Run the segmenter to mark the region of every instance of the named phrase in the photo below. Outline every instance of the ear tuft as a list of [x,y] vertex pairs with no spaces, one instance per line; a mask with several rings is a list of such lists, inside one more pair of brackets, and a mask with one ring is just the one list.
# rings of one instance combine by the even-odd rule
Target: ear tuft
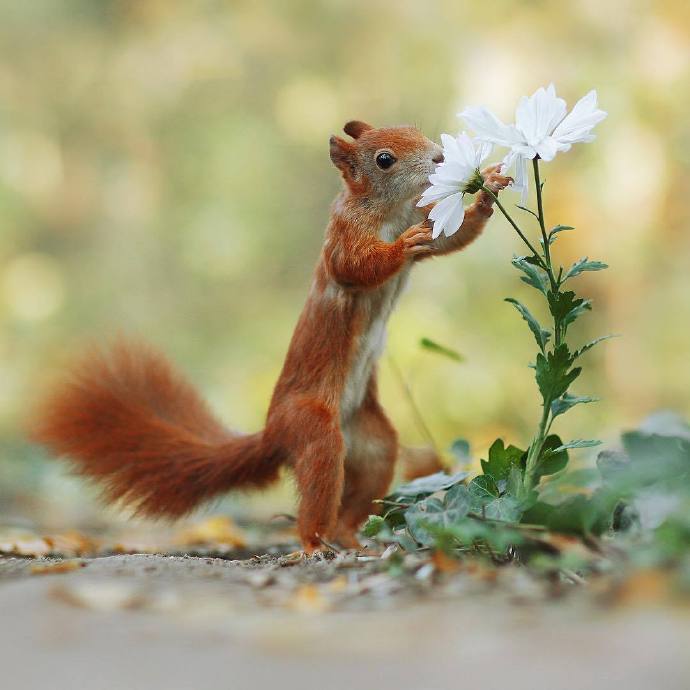
[[353,120],[346,123],[343,129],[345,133],[352,137],[352,138],[357,139],[365,132],[373,129],[373,126],[365,122],[356,120]]

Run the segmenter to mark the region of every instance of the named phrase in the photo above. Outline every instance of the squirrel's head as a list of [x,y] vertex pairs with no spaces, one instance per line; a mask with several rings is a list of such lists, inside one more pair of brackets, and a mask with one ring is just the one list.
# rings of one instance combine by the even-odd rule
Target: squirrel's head
[[353,138],[351,142],[335,135],[330,138],[330,157],[335,166],[339,169],[350,192],[358,196],[366,196],[391,205],[418,197],[429,184],[428,179],[437,164],[444,160],[441,147],[427,138],[416,128],[409,126],[376,128],[362,121],[349,121],[344,127],[344,132]]

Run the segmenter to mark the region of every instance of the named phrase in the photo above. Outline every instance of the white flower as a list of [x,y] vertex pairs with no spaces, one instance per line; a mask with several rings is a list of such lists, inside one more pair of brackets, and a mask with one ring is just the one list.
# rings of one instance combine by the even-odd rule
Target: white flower
[[556,96],[555,88],[552,83],[546,89],[541,87],[530,97],[523,96],[518,103],[515,114],[515,124],[506,125],[485,107],[468,107],[459,114],[475,132],[478,139],[511,149],[502,161],[504,172],[515,162],[515,181],[513,187],[522,191],[523,204],[527,195],[527,161],[538,157],[545,161],[551,161],[558,152],[568,151],[574,143],[591,142],[595,138],[591,131],[595,125],[606,117],[607,113],[597,108],[597,92],[592,90],[577,102],[569,114],[564,100]]
[[424,193],[417,205],[421,207],[437,201],[428,218],[433,221],[432,237],[436,239],[443,231],[448,236],[455,234],[462,224],[465,212],[463,200],[464,193],[475,193],[480,188],[483,181],[479,173],[479,166],[492,150],[493,146],[489,143],[477,142],[464,133],[455,138],[447,134],[441,134],[444,158],[444,162],[437,166],[435,173],[429,177],[431,185]]

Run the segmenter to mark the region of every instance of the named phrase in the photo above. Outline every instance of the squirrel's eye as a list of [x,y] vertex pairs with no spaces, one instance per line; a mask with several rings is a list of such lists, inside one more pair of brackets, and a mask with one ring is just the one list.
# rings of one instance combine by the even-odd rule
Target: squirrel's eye
[[387,152],[381,152],[376,157],[376,163],[379,168],[386,170],[390,168],[397,160],[391,153]]

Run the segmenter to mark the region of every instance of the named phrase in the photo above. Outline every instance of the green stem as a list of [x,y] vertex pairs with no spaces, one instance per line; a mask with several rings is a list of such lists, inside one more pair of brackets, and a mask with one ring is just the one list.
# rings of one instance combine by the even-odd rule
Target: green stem
[[[553,422],[551,415],[551,399],[544,399],[542,415],[537,433],[529,448],[522,488],[523,499],[528,497],[535,485],[535,475],[544,444],[546,438]],[[544,253],[544,268],[549,278],[552,292],[557,295],[559,291],[559,283],[555,278],[551,260],[550,247],[546,230],[545,216],[543,207],[542,188],[539,170],[539,159],[535,157],[533,161],[533,167],[537,200],[537,217],[541,233]],[[554,344],[557,348],[561,343],[562,336],[560,326],[554,317]]]
[[541,267],[547,271],[547,267],[539,253],[533,246],[526,237],[517,224],[510,215],[500,201],[495,193],[483,184],[482,190],[491,196],[494,202],[519,236],[531,251],[534,256],[539,260]]
[[[550,281],[552,290],[554,293],[558,291],[558,284],[554,276],[551,262],[550,247],[546,230],[545,218],[543,209],[542,188],[539,171],[539,157],[533,159],[533,166],[536,189],[538,215],[538,219],[542,237],[545,262],[547,266],[546,270]],[[558,332],[555,337],[558,339]]]
[[522,499],[527,498],[531,492],[535,484],[534,476],[536,471],[539,458],[541,454],[548,430],[550,426],[549,418],[550,414],[550,401],[545,401],[541,418],[537,434],[530,445],[526,461],[526,465],[522,489]]
[[[538,158],[533,158],[533,167],[537,199],[537,218],[541,232],[543,247],[543,256],[537,251],[499,200],[496,194],[486,186],[482,185],[482,190],[489,195],[521,239],[530,250],[540,266],[547,274],[552,292],[556,295],[559,293],[560,284],[554,275],[543,207],[542,186],[540,178]],[[551,415],[551,399],[545,399],[538,429],[529,447],[521,491],[523,498],[527,498],[536,484],[535,477],[546,438],[553,422]],[[562,336],[561,328],[554,317],[554,344],[556,348],[561,344]]]

